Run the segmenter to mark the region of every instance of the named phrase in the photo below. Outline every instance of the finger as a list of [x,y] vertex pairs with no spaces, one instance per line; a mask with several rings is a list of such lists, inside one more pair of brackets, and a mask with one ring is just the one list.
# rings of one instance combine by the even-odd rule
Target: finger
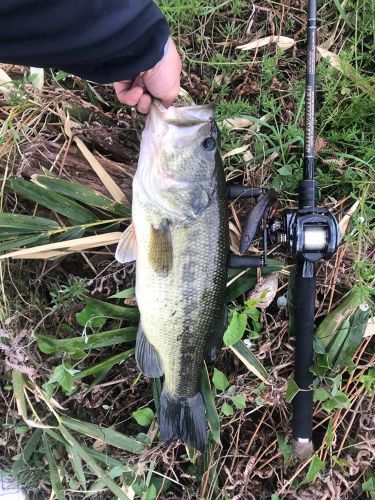
[[[164,107],[167,108],[172,105],[172,104],[175,99],[175,97],[168,99],[162,99],[161,102]],[[171,94],[174,96],[175,94],[176,93]]]
[[138,86],[134,86],[136,87],[133,87],[128,90],[123,90],[118,93],[116,89],[115,87],[115,89],[117,97],[120,102],[131,106],[135,106],[138,102],[144,92],[143,88]]
[[144,93],[139,100],[137,105],[137,109],[140,113],[144,113],[145,114],[149,112],[151,105],[152,100],[151,96],[147,93]]
[[121,93],[130,89],[132,85],[133,81],[131,80],[125,80],[127,81],[114,82],[113,85],[117,95],[117,93]]

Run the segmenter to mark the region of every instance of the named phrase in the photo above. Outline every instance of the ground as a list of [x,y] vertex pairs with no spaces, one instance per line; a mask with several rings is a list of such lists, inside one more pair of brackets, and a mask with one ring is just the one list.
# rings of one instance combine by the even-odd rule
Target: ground
[[[13,81],[0,95],[1,254],[27,246],[26,260],[8,259],[0,260],[1,286],[1,465],[38,500],[52,497],[82,499],[89,490],[94,498],[239,498],[338,499],[375,498],[373,385],[374,381],[373,330],[370,323],[374,282],[373,261],[373,196],[375,145],[374,6],[373,0],[319,2],[316,169],[321,204],[330,208],[344,227],[349,220],[341,246],[332,260],[318,264],[316,312],[317,335],[314,371],[314,456],[304,460],[294,459],[291,452],[290,401],[293,395],[293,346],[292,311],[285,306],[293,262],[280,245],[271,249],[269,265],[261,274],[271,276],[265,287],[273,290],[266,305],[250,294],[260,274],[229,275],[229,307],[233,324],[245,317],[243,336],[254,356],[245,364],[228,345],[215,363],[208,363],[203,379],[205,395],[209,400],[210,447],[202,456],[180,444],[159,444],[155,407],[161,385],[142,378],[136,368],[133,349],[138,314],[134,297],[134,265],[118,265],[114,259],[115,240],[129,222],[132,178],[136,165],[144,118],[116,103],[111,86],[95,85],[55,70],[45,70],[44,81],[28,68],[1,66]],[[182,87],[196,104],[214,102],[222,138],[222,152],[227,181],[277,189],[279,199],[274,215],[297,205],[296,186],[301,177],[304,113],[304,68],[306,53],[306,2],[302,0],[247,2],[235,0],[212,3],[202,0],[190,2],[159,0],[183,60]],[[33,246],[69,240],[71,253],[55,258],[34,259]],[[230,206],[232,249],[236,249],[247,204],[236,202]],[[120,193],[108,184],[102,170],[93,170],[98,160],[119,187]],[[102,246],[91,247],[75,239],[96,235]],[[66,126],[68,115],[71,124],[79,124],[72,139]],[[258,40],[245,51],[237,47]]]

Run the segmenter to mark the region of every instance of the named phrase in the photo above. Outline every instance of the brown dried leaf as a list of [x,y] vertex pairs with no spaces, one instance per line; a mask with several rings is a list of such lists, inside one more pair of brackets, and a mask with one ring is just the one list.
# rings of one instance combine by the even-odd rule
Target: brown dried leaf
[[[265,278],[261,278],[257,285],[248,297],[248,299],[257,300],[261,300],[257,303],[257,307],[261,309],[265,309],[271,304],[274,299],[278,289],[278,273],[273,273]],[[265,293],[265,298],[260,297]]]

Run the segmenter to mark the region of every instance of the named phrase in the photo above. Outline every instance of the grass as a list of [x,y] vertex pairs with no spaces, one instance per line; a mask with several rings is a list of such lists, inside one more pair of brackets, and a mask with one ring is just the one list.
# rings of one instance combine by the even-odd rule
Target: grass
[[[229,273],[230,325],[224,339],[226,346],[215,366],[209,364],[201,377],[210,431],[210,447],[203,456],[180,445],[159,445],[156,415],[161,381],[150,384],[139,375],[133,356],[138,313],[134,301],[134,268],[116,265],[107,234],[121,231],[129,218],[128,208],[113,202],[100,177],[95,175],[73,141],[66,136],[58,109],[69,101],[70,117],[90,125],[78,134],[128,197],[139,148],[139,136],[143,121],[116,103],[110,87],[90,85],[61,72],[48,72],[41,96],[20,68],[6,68],[16,83],[13,92],[0,100],[0,173],[1,183],[0,246],[2,254],[18,246],[32,246],[96,235],[103,245],[99,248],[72,248],[72,253],[56,260],[0,260],[2,374],[1,378],[2,466],[30,491],[31,498],[50,498],[52,490],[57,498],[84,499],[87,491],[94,498],[252,498],[374,498],[372,408],[375,377],[372,336],[363,337],[373,306],[374,281],[373,260],[375,84],[373,75],[374,5],[370,0],[319,3],[319,44],[340,57],[340,67],[321,57],[318,65],[317,170],[321,201],[342,219],[355,202],[359,202],[340,248],[330,262],[319,264],[314,373],[314,457],[300,462],[292,457],[290,434],[291,401],[297,389],[293,383],[293,339],[287,329],[293,315],[284,305],[291,266],[281,247],[272,249],[270,267],[263,275],[278,272],[278,284],[268,306],[263,305],[265,290],[249,295],[257,280],[256,272]],[[159,0],[184,59],[183,86],[197,103],[216,102],[227,180],[274,187],[280,193],[277,211],[296,206],[295,188],[301,175],[304,109],[305,12],[291,3],[266,0],[253,6],[244,1],[190,2]],[[240,51],[235,47],[272,34],[292,37],[296,44],[285,52],[270,44],[258,50]],[[235,204],[231,208],[234,246],[245,207]]]

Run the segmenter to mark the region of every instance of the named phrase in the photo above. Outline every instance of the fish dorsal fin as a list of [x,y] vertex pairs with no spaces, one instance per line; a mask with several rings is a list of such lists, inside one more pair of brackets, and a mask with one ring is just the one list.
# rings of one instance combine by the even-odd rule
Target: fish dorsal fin
[[137,250],[136,236],[135,231],[134,225],[135,224],[131,223],[122,235],[118,244],[115,255],[116,260],[121,263],[127,263],[136,260]]
[[173,262],[173,251],[170,227],[170,221],[164,218],[159,225],[159,227],[151,226],[151,234],[149,246],[149,261],[152,268],[155,272],[161,276],[167,276],[172,268]]

